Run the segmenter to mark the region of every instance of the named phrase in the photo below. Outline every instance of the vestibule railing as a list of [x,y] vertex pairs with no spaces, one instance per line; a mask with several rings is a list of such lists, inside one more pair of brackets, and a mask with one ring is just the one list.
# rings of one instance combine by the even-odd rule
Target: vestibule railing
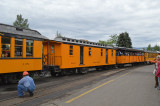
[[60,65],[58,66],[62,65],[62,57],[60,56],[54,56],[53,54],[49,54],[47,55],[43,55],[43,57],[42,61],[43,65]]

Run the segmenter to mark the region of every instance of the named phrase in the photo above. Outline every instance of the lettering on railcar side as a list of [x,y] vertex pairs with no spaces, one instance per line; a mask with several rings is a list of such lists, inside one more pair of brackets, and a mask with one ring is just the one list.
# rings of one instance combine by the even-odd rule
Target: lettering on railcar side
[[23,65],[29,65],[29,63],[23,63]]

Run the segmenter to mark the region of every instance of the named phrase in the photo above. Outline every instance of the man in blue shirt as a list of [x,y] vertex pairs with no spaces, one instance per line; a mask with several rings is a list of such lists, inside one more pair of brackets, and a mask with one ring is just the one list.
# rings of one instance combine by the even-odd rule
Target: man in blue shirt
[[33,96],[33,92],[35,89],[35,84],[32,78],[30,77],[28,72],[26,71],[24,71],[23,74],[23,78],[19,81],[18,86],[18,95],[19,97],[23,97],[23,91],[28,92],[29,92],[30,96]]

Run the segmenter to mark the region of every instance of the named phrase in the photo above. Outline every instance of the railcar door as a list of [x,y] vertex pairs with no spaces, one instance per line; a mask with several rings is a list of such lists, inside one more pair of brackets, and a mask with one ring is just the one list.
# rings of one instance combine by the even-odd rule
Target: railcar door
[[54,62],[55,58],[54,59],[55,55],[55,52],[54,43],[47,41],[49,42],[44,42],[43,45],[43,65],[54,65],[55,64],[55,60]]
[[80,46],[80,64],[83,64],[83,46]]
[[106,64],[108,64],[108,49],[106,49]]

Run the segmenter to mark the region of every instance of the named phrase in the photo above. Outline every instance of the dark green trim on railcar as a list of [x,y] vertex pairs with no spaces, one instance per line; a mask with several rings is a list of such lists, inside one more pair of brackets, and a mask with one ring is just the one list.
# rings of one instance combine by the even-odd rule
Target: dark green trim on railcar
[[5,57],[1,57],[0,60],[3,59],[43,59],[41,58],[31,58],[33,57],[25,58],[20,58],[14,57],[16,58]]

